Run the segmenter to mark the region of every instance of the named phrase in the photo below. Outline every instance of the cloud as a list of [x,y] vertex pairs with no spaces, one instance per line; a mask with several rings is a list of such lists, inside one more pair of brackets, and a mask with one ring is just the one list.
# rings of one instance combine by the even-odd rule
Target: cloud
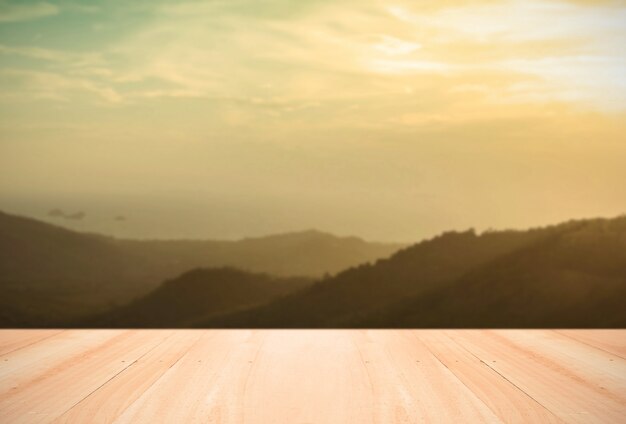
[[60,62],[69,60],[73,55],[61,51],[27,46],[14,47],[5,45],[0,45],[0,54],[9,55],[16,55],[49,61]]
[[[5,88],[2,98],[20,98],[27,101],[27,94],[33,95],[35,99],[45,98],[66,101],[70,99],[73,93],[82,92],[96,95],[100,101],[111,103],[119,103],[123,98],[107,80],[112,72],[106,68],[107,64],[100,54],[91,52],[82,53],[32,46],[11,46],[4,44],[0,44],[0,55],[7,56],[22,57],[39,61],[39,66],[28,66],[12,67],[5,65],[0,68],[0,79],[7,81],[13,81]],[[3,63],[10,63],[6,59]]]
[[81,70],[84,72],[91,72],[95,70],[96,74],[101,66],[105,65],[102,55],[94,52],[82,53],[32,46],[11,46],[4,44],[0,44],[0,55],[11,55],[18,56],[50,62],[54,62],[69,71]]
[[[356,108],[362,101],[374,100],[391,105],[397,96],[424,96],[423,81],[445,77],[449,84],[468,86],[495,73],[510,72],[512,77],[508,88],[485,81],[481,83],[491,95],[480,98],[480,107],[502,107],[501,98],[508,96],[510,102],[579,102],[587,107],[602,106],[606,103],[626,107],[617,94],[607,101],[605,87],[619,84],[624,61],[617,41],[625,35],[621,23],[626,14],[624,9],[603,6],[579,5],[571,2],[509,1],[454,1],[417,3],[399,0],[390,6],[377,2],[308,2],[289,7],[280,1],[271,1],[260,8],[247,1],[209,2],[188,1],[168,4],[141,3],[142,15],[149,11],[150,19],[138,20],[131,30],[103,43],[97,53],[78,53],[33,46],[0,45],[0,54],[36,59],[51,64],[22,70],[46,75],[58,91],[56,99],[69,99],[77,90],[92,95],[97,102],[134,105],[157,101],[208,100],[227,116],[289,117],[330,108]],[[432,93],[432,114],[437,116],[443,111],[448,91],[455,87],[442,84],[440,93]],[[32,92],[52,97],[56,94],[38,82],[43,78],[30,78]],[[601,83],[588,83],[595,71],[610,78]],[[566,67],[567,78],[554,78],[560,67]]]
[[92,14],[101,12],[101,7],[97,5],[93,4],[86,4],[79,1],[81,0],[73,1],[64,0],[60,3],[61,9],[81,13],[88,14]]
[[44,2],[29,4],[23,4],[3,2],[0,5],[0,22],[17,22],[33,20],[48,16],[59,14],[59,7],[50,3]]
[[94,95],[101,101],[108,103],[117,103],[123,100],[122,96],[114,89],[105,84],[102,84],[90,79],[64,75],[60,73],[41,71],[34,71],[22,69],[2,68],[0,72],[0,83],[12,87],[3,91],[2,98],[14,100],[28,100],[24,98],[31,95],[33,99],[46,99],[62,101],[69,101],[75,93],[86,93]]

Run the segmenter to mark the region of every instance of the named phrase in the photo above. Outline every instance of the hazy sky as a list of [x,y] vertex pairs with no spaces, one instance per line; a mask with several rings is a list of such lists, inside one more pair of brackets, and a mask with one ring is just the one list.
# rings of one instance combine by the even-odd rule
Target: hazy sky
[[[258,1],[59,1],[0,1],[0,209],[44,218],[79,228],[135,237],[237,237],[312,228],[373,239],[411,241],[448,229],[526,227],[579,217],[612,216],[626,211],[626,1],[434,1]],[[45,216],[51,208],[87,213],[82,221]]]

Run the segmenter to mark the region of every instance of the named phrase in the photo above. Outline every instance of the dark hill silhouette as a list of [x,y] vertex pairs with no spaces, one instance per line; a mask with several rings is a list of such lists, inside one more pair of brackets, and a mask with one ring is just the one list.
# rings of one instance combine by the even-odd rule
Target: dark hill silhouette
[[50,326],[67,317],[88,313],[108,307],[115,301],[127,301],[137,295],[144,294],[155,286],[153,279],[162,280],[162,274],[147,262],[120,249],[112,239],[90,234],[82,234],[27,218],[0,213],[0,326]]
[[354,237],[339,237],[315,231],[310,231],[234,241],[156,240],[122,240],[94,234],[80,233],[31,219],[0,212],[0,326],[47,326],[57,324],[71,318],[107,309],[116,304],[126,303],[138,296],[147,294],[162,282],[194,268],[232,266],[246,270],[281,276],[319,277],[327,273],[335,273],[350,266],[388,256],[398,249],[400,245],[366,242]]
[[141,270],[131,270],[137,266],[137,259],[120,249],[112,239],[91,234],[82,234],[27,218],[0,213],[0,281],[26,282],[31,285],[41,282],[60,281],[69,283],[76,282],[83,283],[87,280],[106,278],[106,280],[126,279],[127,274],[132,278],[141,274]]
[[[14,226],[0,226],[0,246],[3,252],[0,264],[0,321],[35,326],[72,322],[87,326],[150,327],[306,327],[626,327],[626,308],[622,307],[626,294],[626,217],[573,221],[559,225],[525,231],[449,232],[401,250],[389,258],[363,264],[311,283],[305,279],[276,277],[226,268],[193,270],[168,281],[126,305],[104,312],[101,292],[133,286],[149,287],[140,280],[161,273],[172,272],[203,260],[211,264],[228,259],[243,261],[235,255],[244,251],[249,258],[247,267],[271,266],[285,273],[291,259],[303,270],[317,259],[307,257],[327,248],[320,261],[347,245],[350,252],[359,252],[362,240],[348,238],[338,239],[313,231],[232,242],[158,241],[128,241],[72,232],[11,216]],[[87,319],[79,318],[97,303],[96,314]],[[24,281],[8,279],[16,275]],[[42,240],[31,245],[27,240]]]
[[310,284],[311,280],[304,278],[286,278],[272,277],[265,274],[253,274],[229,268],[217,268],[215,269],[195,269],[164,283],[148,295],[110,313],[103,314],[86,322],[86,326],[125,327],[184,327],[199,321],[208,319],[217,314],[234,311],[264,303]]
[[607,327],[626,327],[626,310],[623,306],[626,293],[626,216],[610,220],[575,221],[556,226],[528,231],[488,232],[478,236],[474,232],[448,233],[400,251],[389,259],[351,269],[267,305],[197,323],[198,326],[239,327]]
[[624,303],[626,296],[626,219],[609,221],[599,220],[556,231],[528,247],[499,259],[464,276],[449,287],[407,300],[388,308],[380,313],[355,321],[355,325],[377,327],[397,326],[410,327],[626,327],[626,310]]

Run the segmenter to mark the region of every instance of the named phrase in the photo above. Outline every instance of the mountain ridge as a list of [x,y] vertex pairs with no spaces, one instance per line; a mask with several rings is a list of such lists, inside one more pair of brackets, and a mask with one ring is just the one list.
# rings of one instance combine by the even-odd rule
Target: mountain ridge
[[[449,233],[418,243],[374,264],[353,268],[284,298],[254,309],[220,317],[208,322],[197,323],[197,327],[281,327],[315,328],[322,327],[361,328],[501,327],[531,327],[560,326],[569,327],[626,326],[626,314],[617,299],[626,299],[626,216],[611,219],[580,220],[526,231]],[[449,269],[449,260],[436,256],[437,245],[445,246],[450,254],[454,247],[466,246],[467,253],[475,256],[456,261],[456,269]],[[423,266],[425,261],[431,261],[431,269],[419,273],[405,265]],[[496,255],[492,248],[497,245],[501,249]]]
[[352,265],[377,259],[395,252],[400,245],[366,242],[356,238],[342,238],[318,231],[230,241],[197,240],[193,241],[177,240],[156,241],[120,239],[92,233],[83,233],[32,219],[0,212],[0,326],[23,325],[51,325],[86,313],[102,311],[147,294],[165,280],[174,278],[185,272],[198,267],[235,267],[254,273],[264,273],[285,277],[295,276],[313,278],[336,272]]
[[199,320],[208,319],[225,311],[230,312],[261,304],[311,284],[312,280],[298,277],[284,278],[258,273],[251,273],[228,267],[212,268],[211,269],[199,268],[188,271],[178,277],[167,280],[146,296],[136,299],[129,304],[82,322],[80,326],[129,327],[157,328],[164,327],[186,327]]

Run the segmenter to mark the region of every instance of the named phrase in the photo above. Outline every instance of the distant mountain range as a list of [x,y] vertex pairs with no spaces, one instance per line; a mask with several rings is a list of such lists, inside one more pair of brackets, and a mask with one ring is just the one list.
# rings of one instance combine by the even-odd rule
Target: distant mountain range
[[449,233],[406,249],[386,260],[347,271],[293,295],[263,307],[199,324],[208,326],[283,327],[622,327],[626,325],[626,217],[611,220],[595,220],[572,222],[553,227],[523,232],[495,232],[478,235],[472,232]]
[[[338,237],[317,231],[307,231],[234,241],[160,240],[122,240],[95,234],[80,233],[31,219],[0,212],[0,326],[41,326],[60,325],[70,319],[102,311],[149,293],[166,280],[198,267],[234,267],[254,273],[264,273],[280,277],[296,277],[319,278],[326,274],[333,274],[351,266],[389,256],[403,246],[398,244],[370,243],[355,237]],[[304,278],[293,284],[293,289],[301,288]],[[284,279],[291,282],[295,279]]]
[[[207,303],[205,308],[194,307],[184,318],[184,325],[192,327],[268,327],[272,328],[365,327],[385,328],[432,327],[626,327],[626,216],[613,219],[599,219],[568,222],[560,225],[525,231],[502,231],[477,234],[472,231],[446,233],[402,250],[388,259],[382,259],[373,264],[363,264],[290,293],[286,292],[264,304],[242,309],[242,303],[235,300],[231,311],[222,303],[219,309]],[[186,275],[131,305],[111,312],[94,325],[106,326],[114,318],[116,326],[176,326],[182,323],[177,317],[169,321],[157,317],[167,311],[185,309],[180,303],[194,298]],[[210,291],[217,297],[221,291],[214,291],[218,280],[223,288],[233,283],[246,287],[253,278],[261,285],[266,277],[238,274],[226,279],[207,270],[194,273],[194,290],[200,298]],[[169,292],[175,301],[168,302],[164,292]]]
[[400,246],[365,242],[356,238],[343,238],[312,231],[236,241],[132,241],[74,232],[25,218],[0,213],[0,326],[59,326],[96,327],[340,328],[535,327],[626,327],[626,218],[580,220],[526,231],[450,232],[399,250]]

